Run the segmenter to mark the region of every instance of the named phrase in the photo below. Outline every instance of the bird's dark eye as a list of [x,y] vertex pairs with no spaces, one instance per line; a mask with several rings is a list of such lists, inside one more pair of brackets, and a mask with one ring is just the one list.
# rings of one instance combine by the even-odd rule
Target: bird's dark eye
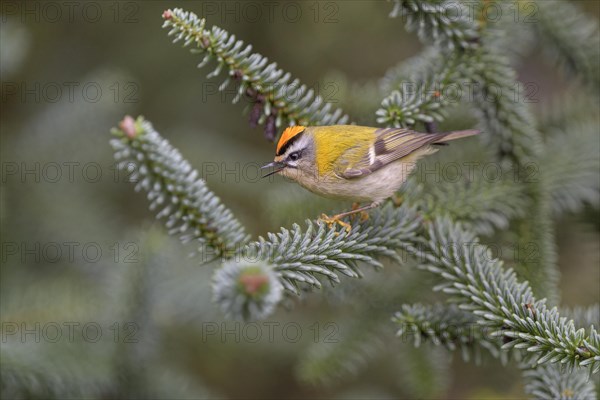
[[289,159],[292,161],[295,161],[299,159],[300,157],[300,156],[299,152],[295,151],[297,152],[294,152],[289,155]]

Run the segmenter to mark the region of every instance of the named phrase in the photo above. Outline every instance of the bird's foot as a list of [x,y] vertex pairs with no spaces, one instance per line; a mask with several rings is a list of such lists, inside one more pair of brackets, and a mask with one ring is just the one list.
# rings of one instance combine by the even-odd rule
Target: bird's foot
[[324,214],[321,215],[320,220],[326,223],[331,227],[335,222],[343,227],[344,227],[347,233],[351,233],[352,226],[348,223],[341,221],[341,219],[348,216],[352,218],[357,214],[361,215],[360,219],[361,223],[369,218],[367,211],[379,206],[380,202],[374,202],[369,205],[360,208],[358,203],[356,203],[352,206],[352,210],[347,212],[341,213],[330,217]]
[[348,233],[352,232],[351,231],[352,227],[350,224],[343,221],[341,219],[345,215],[340,215],[340,214],[330,217],[323,213],[319,219],[319,220],[324,222],[331,228],[334,224],[338,224],[343,227],[346,231]]
[[364,211],[360,211],[360,203],[356,202],[354,202],[351,207],[351,211],[344,213],[344,215],[348,215],[350,219],[350,220],[354,222],[359,213],[361,217],[360,220],[361,221],[363,220],[363,216],[365,213]]

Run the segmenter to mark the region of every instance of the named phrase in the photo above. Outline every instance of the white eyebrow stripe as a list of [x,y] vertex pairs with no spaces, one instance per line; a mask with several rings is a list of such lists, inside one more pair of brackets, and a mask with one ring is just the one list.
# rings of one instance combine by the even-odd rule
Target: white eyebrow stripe
[[281,155],[287,157],[293,152],[303,150],[306,146],[307,142],[305,138],[301,136],[301,138],[293,143],[292,144],[286,151],[286,152]]

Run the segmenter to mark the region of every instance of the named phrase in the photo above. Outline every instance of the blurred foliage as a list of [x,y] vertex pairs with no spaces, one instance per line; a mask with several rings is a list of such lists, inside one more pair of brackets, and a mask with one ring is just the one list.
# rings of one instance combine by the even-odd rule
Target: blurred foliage
[[[125,114],[147,114],[235,214],[254,237],[346,205],[319,198],[279,179],[260,180],[258,166],[272,158],[273,148],[240,114],[251,104],[230,105],[234,92],[218,93],[216,83],[202,78],[188,53],[172,45],[161,27],[163,9],[181,5],[236,35],[350,114],[357,123],[375,125],[375,111],[402,74],[401,62],[415,55],[421,47],[416,34],[407,34],[398,19],[387,18],[394,5],[384,2],[352,1],[275,3],[272,19],[265,7],[255,19],[254,9],[240,1],[124,2],[77,2],[72,19],[66,7],[57,19],[43,2],[3,2],[0,26],[0,73],[2,78],[0,215],[2,242],[0,292],[1,340],[0,347],[2,398],[334,398],[512,398],[524,396],[519,372],[509,368],[497,375],[497,361],[483,357],[483,367],[475,367],[426,342],[415,350],[411,340],[394,339],[391,315],[405,303],[439,300],[439,294],[428,290],[437,280],[410,264],[386,263],[381,272],[365,271],[365,280],[342,279],[341,285],[288,302],[265,322],[228,322],[211,300],[212,264],[201,266],[187,255],[196,250],[169,237],[145,206],[144,194],[131,191],[130,174],[116,170],[106,132]],[[553,58],[544,63],[532,35],[516,32],[526,24],[515,25],[515,38],[499,38],[498,46],[523,56],[518,65],[519,80],[533,84],[531,107],[541,122],[537,128],[553,147],[545,156],[551,164],[556,153],[574,141],[592,162],[596,144],[587,147],[577,135],[557,137],[555,133],[598,129],[598,103],[584,94],[599,76],[584,64],[585,83],[574,82],[553,68],[561,49],[543,50]],[[558,192],[556,236],[562,304],[586,306],[600,302],[600,225],[597,205],[574,213],[568,191]],[[455,107],[438,128],[453,129],[474,123],[463,107]],[[423,168],[478,152],[452,146],[418,167]],[[506,232],[498,232],[484,239],[499,249],[514,249],[516,239]],[[597,1],[574,2],[593,22],[600,14]],[[577,62],[588,54],[580,51],[574,63],[566,63],[567,70],[578,74]],[[338,374],[317,373],[321,365],[333,365]],[[586,322],[592,317],[576,310],[573,316]],[[358,349],[352,352],[335,352],[340,345]],[[559,37],[561,43],[576,45],[569,38]],[[57,326],[62,337],[54,341]],[[99,18],[90,18],[98,7]]]

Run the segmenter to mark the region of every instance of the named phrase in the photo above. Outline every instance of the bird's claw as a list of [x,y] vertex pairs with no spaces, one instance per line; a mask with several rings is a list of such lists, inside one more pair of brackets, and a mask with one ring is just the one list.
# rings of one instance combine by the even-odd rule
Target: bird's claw
[[336,215],[331,217],[330,217],[323,213],[319,219],[319,220],[324,222],[325,223],[331,228],[336,223],[343,227],[346,231],[347,233],[351,233],[352,226],[348,223],[345,222],[340,219],[342,218]]

